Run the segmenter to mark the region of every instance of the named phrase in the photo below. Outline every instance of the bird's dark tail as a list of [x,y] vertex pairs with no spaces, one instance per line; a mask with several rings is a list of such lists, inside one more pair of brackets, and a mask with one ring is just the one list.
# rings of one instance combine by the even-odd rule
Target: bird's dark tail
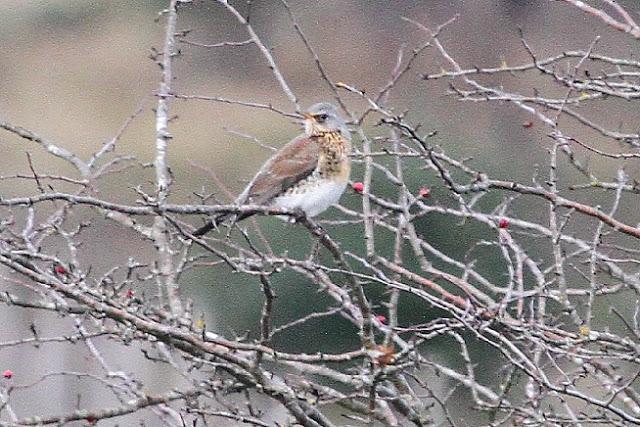
[[248,217],[252,215],[252,213],[241,213],[237,214],[233,213],[222,213],[211,219],[207,223],[201,227],[195,230],[192,234],[194,236],[199,237],[218,227],[222,223],[228,219],[234,218],[234,222],[239,221]]

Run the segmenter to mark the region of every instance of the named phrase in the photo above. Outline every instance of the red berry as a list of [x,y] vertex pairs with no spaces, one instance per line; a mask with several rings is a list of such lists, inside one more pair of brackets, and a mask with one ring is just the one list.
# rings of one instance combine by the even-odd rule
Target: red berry
[[498,224],[499,228],[504,229],[508,228],[509,227],[509,223],[508,219],[504,218],[501,218]]
[[383,324],[386,324],[387,319],[385,315],[380,314],[375,316],[376,320]]
[[3,373],[3,377],[7,379],[11,379],[13,375],[13,373],[12,371],[7,369]]
[[430,189],[426,187],[421,187],[423,188],[420,188],[418,193],[419,197],[423,198],[427,198],[430,197],[430,193],[431,193]]
[[87,422],[91,425],[93,425],[97,424],[97,419],[95,417],[91,416],[88,416],[85,418]]
[[59,264],[55,264],[54,268],[54,272],[58,275],[65,275],[68,273],[66,269],[63,265]]
[[355,182],[353,185],[353,190],[359,193],[362,193],[364,189],[364,184],[361,182]]
[[125,293],[126,297],[129,298],[133,298],[135,295],[135,291],[131,289],[127,289]]

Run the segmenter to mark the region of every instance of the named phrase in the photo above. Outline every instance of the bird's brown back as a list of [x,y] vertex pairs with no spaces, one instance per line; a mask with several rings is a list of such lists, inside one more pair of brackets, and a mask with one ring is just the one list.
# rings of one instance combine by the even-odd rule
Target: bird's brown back
[[289,188],[313,173],[317,166],[320,148],[317,143],[308,137],[301,135],[284,146],[272,157],[268,160],[237,200],[237,203],[242,204],[246,203],[265,204],[275,197],[283,193]]

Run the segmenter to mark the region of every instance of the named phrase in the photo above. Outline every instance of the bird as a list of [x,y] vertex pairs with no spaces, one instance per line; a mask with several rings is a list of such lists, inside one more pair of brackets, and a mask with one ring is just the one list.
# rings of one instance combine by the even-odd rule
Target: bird
[[[337,108],[331,103],[321,102],[313,105],[302,113],[304,120],[304,133],[295,138],[281,148],[270,158],[264,164],[235,201],[236,205],[255,204],[291,210],[300,210],[308,217],[313,217],[323,212],[338,201],[346,189],[349,180],[351,168],[350,152],[352,147],[350,133],[345,121],[339,114]],[[202,236],[228,219],[239,221],[255,213],[222,213],[209,220],[191,234],[197,237]]]

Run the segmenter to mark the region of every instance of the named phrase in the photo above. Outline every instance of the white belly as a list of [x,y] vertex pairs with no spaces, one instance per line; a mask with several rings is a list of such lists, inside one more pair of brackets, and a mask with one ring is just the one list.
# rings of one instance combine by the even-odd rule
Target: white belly
[[307,216],[312,217],[317,215],[324,211],[333,204],[337,203],[346,188],[346,182],[323,181],[317,184],[303,192],[296,192],[275,198],[272,203],[274,207],[284,208],[293,210],[300,209],[304,211]]

